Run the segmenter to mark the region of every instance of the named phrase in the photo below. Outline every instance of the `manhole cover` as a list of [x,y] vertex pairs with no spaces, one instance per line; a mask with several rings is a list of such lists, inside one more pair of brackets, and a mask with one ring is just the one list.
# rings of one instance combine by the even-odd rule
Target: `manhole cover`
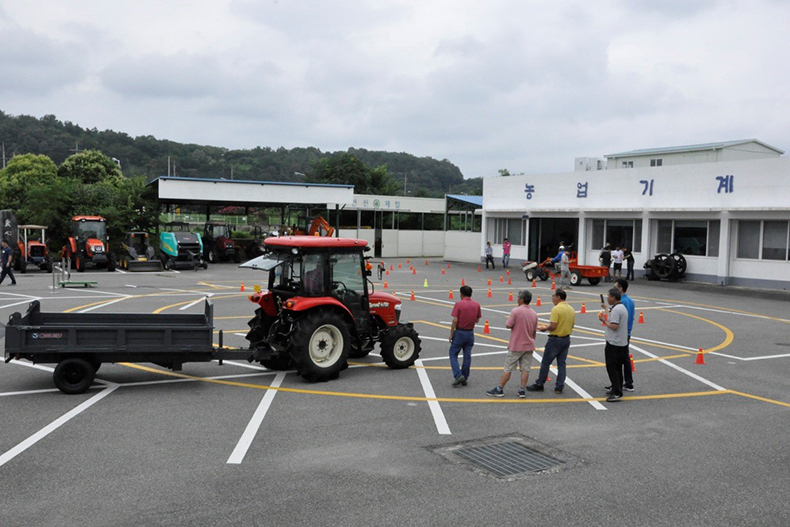
[[465,448],[456,450],[456,454],[467,460],[476,467],[486,471],[497,477],[506,477],[529,472],[536,472],[555,467],[564,462],[534,450],[516,442],[505,442],[491,445]]
[[507,435],[483,438],[452,444],[437,445],[429,448],[452,463],[467,467],[476,473],[502,480],[512,481],[564,470],[586,462],[578,457],[520,434],[507,434]]

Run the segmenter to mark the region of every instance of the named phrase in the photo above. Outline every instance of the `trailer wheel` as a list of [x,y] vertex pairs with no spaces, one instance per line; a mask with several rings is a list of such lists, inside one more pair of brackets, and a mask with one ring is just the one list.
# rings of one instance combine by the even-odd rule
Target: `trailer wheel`
[[319,310],[305,315],[297,320],[291,343],[290,355],[298,372],[309,382],[327,381],[338,377],[340,371],[346,368],[350,347],[350,336],[347,324],[340,315],[323,310]]
[[601,279],[599,278],[588,278],[588,282],[592,285],[596,285],[600,283]]
[[533,269],[529,269],[525,271],[525,276],[527,281],[531,281],[535,280],[537,276],[536,277],[535,270]]
[[413,365],[418,358],[421,350],[421,341],[418,334],[413,328],[408,325],[399,325],[390,331],[383,339],[381,343],[381,357],[390,369],[403,369]]
[[115,272],[117,263],[114,254],[110,253],[108,260],[107,268],[108,272]]
[[583,278],[580,272],[576,271],[572,271],[570,274],[570,284],[573,286],[577,286],[582,282]]
[[67,394],[77,394],[84,393],[91,385],[94,379],[96,371],[93,365],[84,359],[76,358],[68,358],[58,363],[55,369],[53,376],[55,384],[60,391]]

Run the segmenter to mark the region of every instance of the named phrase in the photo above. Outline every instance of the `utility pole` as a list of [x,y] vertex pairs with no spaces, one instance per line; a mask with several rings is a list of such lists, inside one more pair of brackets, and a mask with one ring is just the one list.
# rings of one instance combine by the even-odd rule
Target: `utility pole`
[[3,169],[7,168],[6,167],[6,158],[5,151],[4,142],[2,142],[2,153],[3,165]]
[[407,194],[406,188],[407,186],[407,174],[404,174],[404,196],[408,195]]
[[76,141],[75,148],[76,149],[70,149],[70,151],[72,151],[76,153],[78,153],[82,150],[80,150],[78,145],[78,141]]
[[170,171],[170,156],[168,156],[167,159],[167,175],[169,178],[171,174]]

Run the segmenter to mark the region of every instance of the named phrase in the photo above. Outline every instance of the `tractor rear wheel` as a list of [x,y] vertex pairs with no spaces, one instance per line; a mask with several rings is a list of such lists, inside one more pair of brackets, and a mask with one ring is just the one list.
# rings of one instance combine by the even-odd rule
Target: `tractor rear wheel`
[[347,324],[341,316],[330,311],[318,310],[307,314],[297,320],[290,347],[290,354],[296,369],[304,378],[310,382],[328,381],[338,377],[340,371],[347,367],[347,360],[349,355],[351,338]]
[[115,272],[117,263],[114,254],[110,253],[108,260],[107,268],[108,272]]
[[537,275],[535,269],[529,269],[525,271],[525,276],[527,280],[531,282],[537,278]]
[[583,278],[580,272],[576,271],[572,271],[570,274],[570,282],[571,286],[578,286],[582,282]]
[[401,369],[410,367],[418,359],[421,348],[421,341],[417,332],[411,326],[402,324],[394,328],[388,332],[387,336],[382,339],[381,344],[381,357],[390,369]]

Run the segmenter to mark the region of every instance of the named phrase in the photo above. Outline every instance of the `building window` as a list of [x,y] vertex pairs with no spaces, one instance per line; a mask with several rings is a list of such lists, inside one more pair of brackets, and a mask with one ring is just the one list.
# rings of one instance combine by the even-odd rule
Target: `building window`
[[651,159],[650,162],[650,166],[653,167],[658,167],[662,166],[662,162],[663,160],[659,158],[660,159]]
[[790,230],[788,221],[738,221],[738,242],[737,257],[741,258],[771,260],[786,261],[790,258],[790,240],[788,236]]
[[686,255],[701,256],[718,256],[720,224],[718,220],[705,221],[693,220],[658,220],[657,253],[668,253],[675,252]]
[[622,168],[633,168],[633,161],[623,161],[622,164]]
[[513,246],[524,245],[523,226],[523,219],[517,219],[497,218],[489,220],[489,228],[487,234],[493,244],[502,244],[507,237]]
[[512,245],[517,246],[523,245],[523,219],[507,219],[507,236]]
[[439,231],[444,230],[444,214],[424,213],[424,221],[423,230],[428,231]]
[[598,250],[603,247],[605,243],[609,243],[612,249],[618,246],[622,248],[627,247],[633,252],[641,252],[642,220],[592,220],[592,250]]

